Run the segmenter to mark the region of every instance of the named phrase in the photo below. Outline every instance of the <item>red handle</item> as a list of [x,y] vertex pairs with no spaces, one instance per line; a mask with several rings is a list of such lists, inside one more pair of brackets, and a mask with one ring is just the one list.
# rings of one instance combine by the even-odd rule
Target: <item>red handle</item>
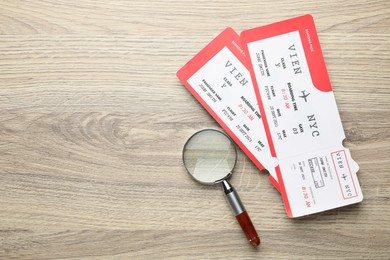
[[260,245],[260,239],[257,233],[247,212],[245,211],[243,211],[243,212],[236,216],[236,218],[246,236],[252,246],[256,247]]

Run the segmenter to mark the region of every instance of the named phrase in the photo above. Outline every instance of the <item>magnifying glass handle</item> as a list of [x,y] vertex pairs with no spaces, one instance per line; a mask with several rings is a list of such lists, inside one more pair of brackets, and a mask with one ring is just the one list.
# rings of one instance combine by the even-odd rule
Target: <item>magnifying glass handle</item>
[[222,183],[223,189],[229,203],[235,215],[237,220],[246,236],[248,240],[252,246],[257,247],[260,243],[260,239],[253,225],[251,220],[242,203],[238,195],[238,194],[234,188],[227,180],[223,180]]

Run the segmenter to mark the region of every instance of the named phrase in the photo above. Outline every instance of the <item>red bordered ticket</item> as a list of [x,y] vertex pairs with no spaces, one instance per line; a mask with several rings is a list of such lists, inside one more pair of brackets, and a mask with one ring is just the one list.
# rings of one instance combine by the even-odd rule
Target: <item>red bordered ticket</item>
[[270,173],[270,179],[277,189],[278,185],[275,168],[277,164],[276,160],[272,157],[257,102],[252,82],[249,71],[247,67],[247,61],[241,47],[239,35],[232,28],[227,28],[178,71],[177,76],[192,94],[213,117],[255,164],[260,169],[268,169]]
[[250,64],[250,71],[272,156],[278,159],[279,164],[276,169],[279,186],[288,216],[297,217],[331,209],[355,203],[362,201],[363,197],[356,174],[359,167],[352,158],[350,152],[342,146],[342,141],[346,138],[344,132],[323,57],[313,19],[310,15],[303,16],[242,32],[241,37],[242,44]]

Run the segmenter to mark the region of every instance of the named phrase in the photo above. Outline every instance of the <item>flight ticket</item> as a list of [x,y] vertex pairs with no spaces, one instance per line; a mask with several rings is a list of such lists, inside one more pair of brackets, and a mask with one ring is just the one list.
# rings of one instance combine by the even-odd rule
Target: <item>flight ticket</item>
[[277,158],[279,164],[276,168],[278,182],[287,213],[291,217],[297,217],[360,202],[363,197],[356,174],[359,168],[357,164],[352,158],[349,150],[341,146],[345,136],[320,46],[313,19],[309,14],[299,17],[241,32],[241,41],[250,63],[250,70],[261,113],[272,156]]
[[193,58],[187,63],[177,72],[177,76],[194,96],[256,165],[261,170],[265,168],[270,172],[270,180],[278,190],[278,185],[275,167],[278,164],[271,154],[261,116],[250,74],[247,65],[248,63],[242,50],[239,35],[231,28],[227,28],[213,40]]

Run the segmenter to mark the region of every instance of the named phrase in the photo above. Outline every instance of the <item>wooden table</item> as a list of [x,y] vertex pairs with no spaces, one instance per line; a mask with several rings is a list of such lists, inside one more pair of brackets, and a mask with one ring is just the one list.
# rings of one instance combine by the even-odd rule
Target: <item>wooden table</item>
[[[156,1],[95,1],[91,0],[37,1],[3,0],[0,7],[0,258],[5,259],[204,259],[208,258],[229,259],[273,259],[389,259],[390,255],[390,83],[390,2],[385,0],[373,1],[252,1],[248,0],[226,1]],[[181,162],[182,147],[188,137],[201,128],[220,128],[175,76],[176,71],[228,25],[239,31],[306,14],[314,15],[324,55],[347,138],[344,143],[360,166],[359,179],[365,196],[363,203],[299,219],[288,219],[280,195],[267,179],[240,150],[236,173],[231,180],[238,190],[262,238],[262,246],[256,251],[247,243],[219,188],[199,185],[190,179]]]

